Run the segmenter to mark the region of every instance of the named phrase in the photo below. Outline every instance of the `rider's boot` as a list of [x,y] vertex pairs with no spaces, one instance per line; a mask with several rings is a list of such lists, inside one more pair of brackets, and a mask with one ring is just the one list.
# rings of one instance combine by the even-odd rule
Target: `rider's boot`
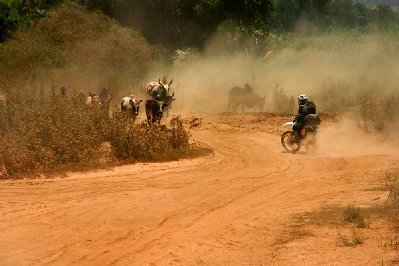
[[294,133],[295,139],[298,144],[301,140],[302,138],[300,131],[296,131],[296,130],[292,133]]

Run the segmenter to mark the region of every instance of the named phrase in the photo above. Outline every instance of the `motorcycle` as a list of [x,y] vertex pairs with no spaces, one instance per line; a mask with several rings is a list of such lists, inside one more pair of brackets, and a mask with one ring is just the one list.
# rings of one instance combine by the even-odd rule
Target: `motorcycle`
[[317,141],[316,137],[318,129],[318,125],[312,124],[304,125],[300,133],[300,138],[295,134],[293,130],[294,122],[287,122],[281,127],[285,128],[289,127],[290,129],[282,134],[281,141],[284,148],[287,152],[294,153],[300,150],[304,146],[306,150],[313,150],[313,151],[317,149]]

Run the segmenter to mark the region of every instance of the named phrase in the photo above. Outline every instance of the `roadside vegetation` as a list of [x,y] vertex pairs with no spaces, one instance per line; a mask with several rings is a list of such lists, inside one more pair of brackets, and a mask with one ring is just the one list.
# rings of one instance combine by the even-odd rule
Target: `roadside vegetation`
[[0,178],[15,177],[23,175],[34,175],[40,173],[48,173],[54,171],[60,171],[103,167],[123,163],[146,161],[162,161],[178,159],[182,157],[189,157],[201,154],[204,150],[194,144],[191,144],[190,135],[183,125],[183,121],[178,117],[172,118],[170,127],[162,126],[149,126],[145,124],[132,125],[127,123],[125,117],[119,112],[115,112],[113,116],[109,116],[109,111],[98,106],[88,106],[76,98],[70,98],[59,96],[52,98],[29,94],[11,94],[7,100],[7,104],[0,103],[0,167],[1,171]]

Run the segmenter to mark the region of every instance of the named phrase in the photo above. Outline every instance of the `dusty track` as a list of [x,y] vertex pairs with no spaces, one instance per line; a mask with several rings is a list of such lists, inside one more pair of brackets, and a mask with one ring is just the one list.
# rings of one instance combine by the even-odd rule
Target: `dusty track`
[[0,265],[55,264],[60,265],[73,263],[99,265],[108,264],[131,265],[358,265],[378,265],[384,257],[390,256],[390,251],[379,247],[379,236],[370,235],[365,244],[355,248],[338,248],[331,232],[291,241],[282,241],[292,220],[292,214],[315,210],[326,204],[346,205],[353,202],[364,205],[371,205],[376,203],[373,199],[380,197],[382,202],[386,197],[386,192],[371,189],[379,185],[384,172],[391,167],[395,159],[392,155],[374,154],[347,157],[343,156],[328,157],[299,154],[295,155],[283,153],[278,135],[260,132],[251,126],[242,131],[230,128],[204,129],[192,131],[195,138],[211,146],[215,154],[199,159],[160,164],[141,164],[84,174],[72,174],[66,178],[43,180],[4,181],[0,183]]

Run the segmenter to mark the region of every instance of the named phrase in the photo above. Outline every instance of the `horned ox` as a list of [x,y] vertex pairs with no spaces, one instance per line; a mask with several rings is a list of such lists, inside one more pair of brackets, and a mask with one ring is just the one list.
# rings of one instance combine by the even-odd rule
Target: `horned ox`
[[165,100],[165,104],[166,104],[164,109],[166,112],[166,117],[169,117],[169,111],[172,107],[172,104],[174,100],[175,102],[174,94],[175,94],[173,91],[172,95],[167,95]]
[[246,83],[245,88],[237,87],[237,86],[232,88],[229,93],[228,100],[228,110],[231,111],[236,112],[238,107],[241,106],[243,112],[246,108],[252,108],[257,110],[258,111],[263,111],[264,107],[265,101],[266,96],[262,97],[254,93],[251,86],[247,84]]
[[160,100],[165,100],[166,96],[170,95],[169,94],[170,87],[173,82],[173,80],[172,80],[167,84],[162,83],[160,79],[159,78],[158,82],[150,82],[147,86],[146,90],[149,95],[154,99]]
[[165,101],[159,100],[151,99],[146,101],[145,105],[148,124],[155,123],[160,124],[160,122],[162,118],[164,109],[167,105],[166,103],[165,105]]

